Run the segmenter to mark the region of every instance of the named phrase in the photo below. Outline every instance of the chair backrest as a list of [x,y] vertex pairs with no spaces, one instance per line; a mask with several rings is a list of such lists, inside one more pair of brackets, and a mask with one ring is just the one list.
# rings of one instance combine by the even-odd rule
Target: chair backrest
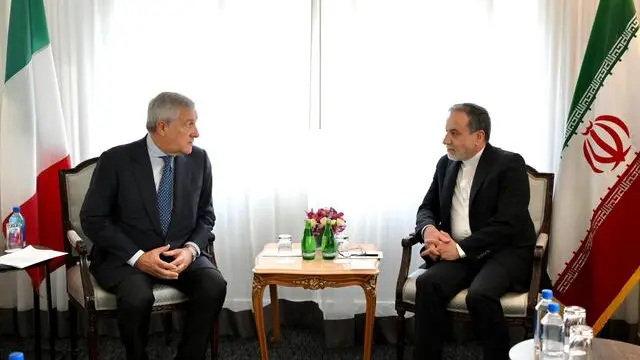
[[533,168],[527,165],[527,171],[529,179],[530,189],[530,195],[529,212],[535,228],[536,234],[538,236],[541,232],[549,234],[553,189],[554,181],[554,173],[542,173],[538,172]]
[[98,158],[96,157],[87,160],[70,169],[60,170],[59,175],[60,192],[62,208],[63,226],[63,234],[65,241],[65,248],[68,253],[73,255],[71,260],[75,264],[75,250],[70,247],[66,234],[67,230],[75,230],[83,240],[87,241],[88,245],[91,245],[90,241],[83,232],[80,221],[80,211],[87,191],[89,187]]

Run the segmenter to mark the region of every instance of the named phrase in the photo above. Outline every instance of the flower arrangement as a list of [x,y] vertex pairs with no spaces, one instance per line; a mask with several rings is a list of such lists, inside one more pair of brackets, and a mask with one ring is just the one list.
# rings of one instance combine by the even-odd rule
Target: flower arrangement
[[344,213],[338,211],[332,207],[325,207],[323,208],[319,208],[316,212],[312,209],[306,212],[307,218],[306,220],[311,222],[312,226],[312,233],[316,236],[321,236],[327,223],[331,224],[334,233],[341,233],[346,227],[346,222],[343,217]]

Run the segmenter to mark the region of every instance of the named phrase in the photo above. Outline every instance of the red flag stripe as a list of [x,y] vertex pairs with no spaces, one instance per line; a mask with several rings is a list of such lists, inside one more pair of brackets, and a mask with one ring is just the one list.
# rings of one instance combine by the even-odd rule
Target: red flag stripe
[[[71,164],[69,155],[55,163],[44,170],[37,176],[37,189],[35,194],[21,204],[17,204],[21,207],[21,212],[25,218],[26,228],[26,240],[29,245],[41,245],[59,251],[64,251],[64,240],[62,218],[62,214],[58,176],[59,170],[69,168]],[[35,268],[28,271],[34,285],[37,288],[44,278],[44,272],[42,268]],[[52,260],[49,264],[50,271],[53,271],[64,264],[64,257],[59,257]],[[3,232],[6,226],[9,216],[3,220]]]
[[[591,226],[576,252],[558,278],[554,286],[555,295],[564,305],[578,305],[587,308],[588,323],[594,327],[594,331],[598,332],[603,324],[599,319],[611,306],[615,299],[625,299],[621,292],[638,269],[637,257],[640,252],[640,237],[635,233],[628,232],[629,226],[637,221],[636,212],[640,199],[640,155],[636,152],[635,157],[608,192],[594,211],[591,221]],[[563,241],[560,237],[551,241]]]

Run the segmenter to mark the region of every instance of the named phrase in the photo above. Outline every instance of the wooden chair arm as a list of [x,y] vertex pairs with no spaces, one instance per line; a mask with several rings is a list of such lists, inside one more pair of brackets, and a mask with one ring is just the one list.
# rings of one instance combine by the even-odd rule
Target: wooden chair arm
[[80,258],[79,265],[85,303],[86,308],[95,310],[95,294],[89,271],[89,263],[87,257],[88,253],[87,244],[74,229],[67,231],[67,239],[71,245],[79,255]]
[[211,260],[213,264],[217,267],[217,262],[215,257],[214,246],[215,238],[216,238],[215,234],[212,230],[209,235],[206,252],[211,256]]
[[536,304],[538,296],[542,273],[543,259],[546,251],[548,240],[548,234],[544,233],[540,233],[537,239],[536,244],[534,251],[534,256],[532,274],[529,290],[527,307],[532,311]]
[[81,257],[84,256],[86,257],[88,254],[86,243],[75,230],[71,230],[67,231],[67,239],[72,247]]
[[403,248],[410,248],[417,243],[420,242],[419,236],[414,232],[412,232],[406,237],[402,239],[401,243]]
[[546,251],[547,246],[548,242],[548,234],[544,233],[540,233],[540,235],[538,236],[534,252],[534,259],[538,260],[542,260],[543,257]]
[[407,279],[411,261],[412,246],[419,242],[419,236],[415,233],[411,233],[406,237],[401,240],[402,250],[402,255],[400,267],[397,281],[396,290],[396,304],[400,303],[402,302],[403,292],[404,285]]

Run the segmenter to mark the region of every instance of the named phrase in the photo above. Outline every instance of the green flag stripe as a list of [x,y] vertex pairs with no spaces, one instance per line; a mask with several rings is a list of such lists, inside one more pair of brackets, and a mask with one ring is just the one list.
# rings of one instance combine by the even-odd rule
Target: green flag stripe
[[629,44],[638,31],[639,26],[633,0],[611,0],[609,1],[601,1],[598,8],[574,93],[572,101],[566,128],[563,149],[567,147],[570,140],[576,132],[586,113],[590,108],[605,80],[621,57],[627,51]]
[[33,54],[49,44],[49,39],[43,0],[12,0],[8,33],[5,81],[6,82],[29,63]]

